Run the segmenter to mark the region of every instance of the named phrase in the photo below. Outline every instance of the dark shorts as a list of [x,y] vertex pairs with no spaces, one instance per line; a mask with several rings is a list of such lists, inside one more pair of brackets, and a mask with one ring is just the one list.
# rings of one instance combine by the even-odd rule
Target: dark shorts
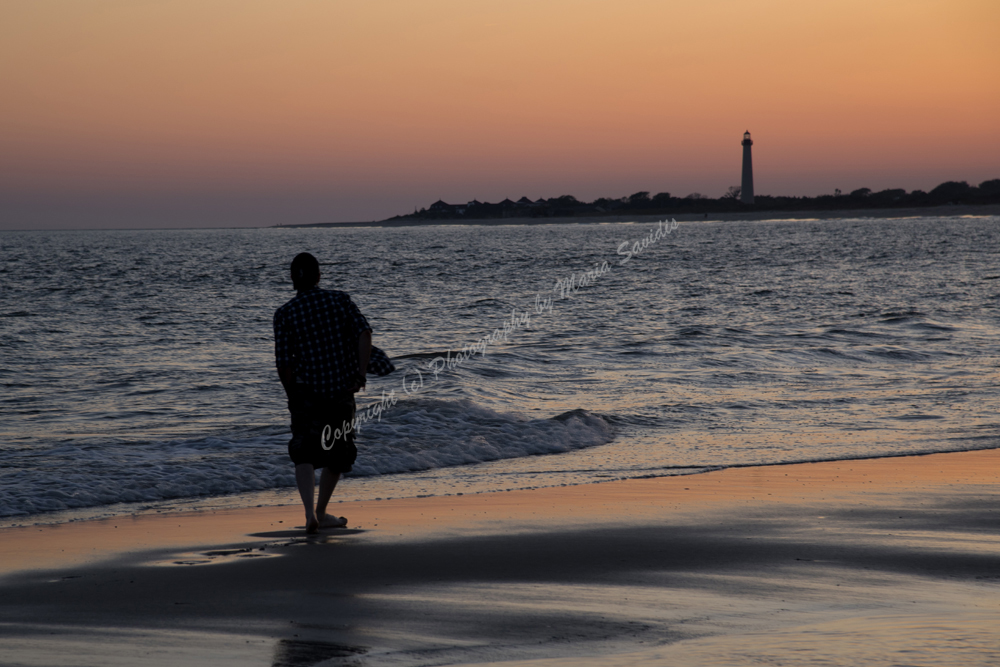
[[296,465],[308,463],[317,468],[329,468],[335,472],[350,472],[357,456],[357,449],[354,443],[353,423],[356,408],[353,394],[349,393],[332,398],[319,395],[306,388],[297,388],[293,395],[289,397],[288,405],[291,416],[292,437],[288,445],[289,456]]

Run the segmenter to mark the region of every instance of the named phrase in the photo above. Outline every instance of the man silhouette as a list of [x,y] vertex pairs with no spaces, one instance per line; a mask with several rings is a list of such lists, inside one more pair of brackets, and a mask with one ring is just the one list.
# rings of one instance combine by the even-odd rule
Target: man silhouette
[[[291,265],[292,282],[298,294],[275,312],[273,321],[277,372],[288,398],[292,435],[287,450],[295,466],[296,482],[305,510],[307,533],[314,534],[321,528],[346,526],[347,518],[327,515],[327,506],[342,473],[351,471],[357,455],[354,439],[355,393],[364,388],[372,349],[371,327],[351,298],[344,292],[319,289],[320,275],[319,262],[310,253],[301,253],[295,257]],[[313,507],[316,468],[322,468],[317,505]],[[380,364],[390,367],[377,369],[381,375],[392,369],[385,355],[378,350]]]

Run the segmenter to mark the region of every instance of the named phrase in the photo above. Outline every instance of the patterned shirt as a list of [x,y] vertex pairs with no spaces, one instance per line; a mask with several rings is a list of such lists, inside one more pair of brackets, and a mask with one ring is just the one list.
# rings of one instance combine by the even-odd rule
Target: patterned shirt
[[364,331],[371,331],[369,324],[347,293],[313,287],[303,291],[277,310],[273,318],[276,366],[291,368],[297,378],[318,393],[329,396],[349,390],[358,382],[358,339]]

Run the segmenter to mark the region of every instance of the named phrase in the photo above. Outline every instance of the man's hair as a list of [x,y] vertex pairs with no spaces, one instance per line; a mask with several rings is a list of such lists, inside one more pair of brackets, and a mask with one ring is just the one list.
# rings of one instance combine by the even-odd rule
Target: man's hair
[[291,276],[295,290],[305,290],[316,285],[319,279],[320,275],[319,263],[315,257],[309,253],[303,252],[296,256],[293,260],[291,266]]

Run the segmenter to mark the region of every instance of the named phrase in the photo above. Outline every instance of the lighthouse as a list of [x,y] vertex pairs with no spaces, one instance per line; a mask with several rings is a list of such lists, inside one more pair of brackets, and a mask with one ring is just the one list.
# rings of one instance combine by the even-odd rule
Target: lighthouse
[[742,203],[747,204],[754,204],[754,193],[752,165],[751,147],[753,143],[749,131],[746,131],[743,136],[742,144],[743,148],[742,178],[740,198]]

